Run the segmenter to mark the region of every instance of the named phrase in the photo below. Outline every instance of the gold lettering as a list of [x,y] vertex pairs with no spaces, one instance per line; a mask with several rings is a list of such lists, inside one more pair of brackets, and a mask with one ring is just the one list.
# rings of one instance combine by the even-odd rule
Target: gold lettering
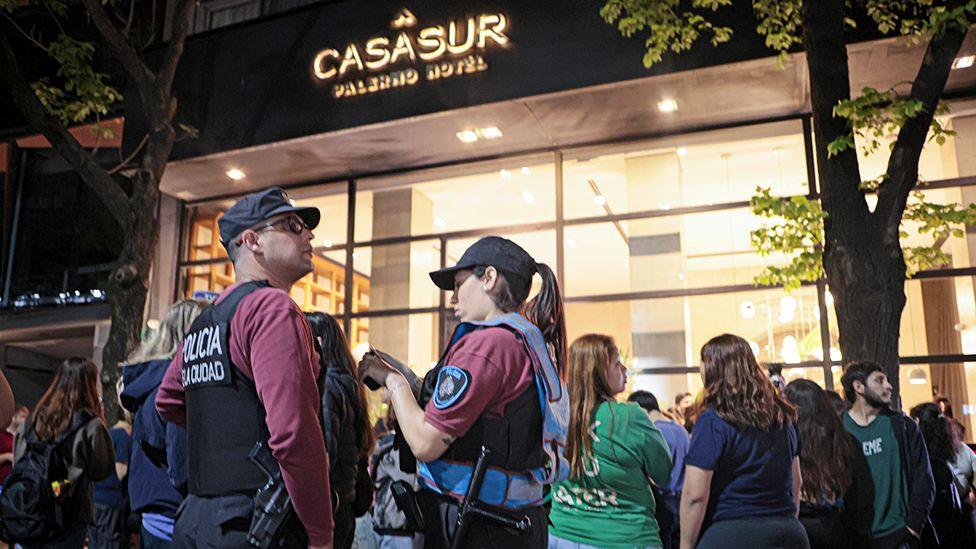
[[379,76],[379,90],[385,90],[389,89],[391,85],[390,78],[389,74],[384,74]]
[[343,57],[343,60],[339,68],[339,74],[342,75],[346,73],[350,66],[355,66],[361,71],[365,69],[358,49],[355,44],[350,44],[347,48]]
[[410,38],[404,31],[398,35],[397,40],[391,55],[390,64],[395,64],[401,55],[407,55],[411,61],[416,60],[416,55]]
[[412,85],[417,83],[419,79],[419,72],[415,69],[411,68],[406,71],[405,79],[407,85]]
[[336,68],[334,66],[327,68],[325,66],[326,59],[330,58],[339,59],[339,53],[333,49],[324,49],[317,54],[313,62],[313,70],[316,77],[323,80],[327,80],[335,76],[337,72]]
[[458,26],[456,22],[452,21],[449,25],[447,47],[448,51],[453,54],[462,54],[467,52],[474,46],[475,40],[475,21],[473,17],[469,17],[467,20],[465,39],[463,43],[459,42],[458,37]]
[[365,64],[369,69],[374,70],[382,69],[390,63],[390,53],[388,49],[389,43],[389,39],[384,37],[370,39],[366,44],[365,51],[367,59]]
[[508,38],[504,33],[507,23],[505,16],[501,14],[494,14],[490,15],[479,15],[478,49],[483,49],[486,47],[487,39],[491,39],[498,44],[503,46],[508,43]]
[[427,61],[436,59],[442,56],[446,49],[445,34],[445,30],[443,26],[435,26],[421,30],[419,34],[418,43],[421,48],[419,55],[421,59]]

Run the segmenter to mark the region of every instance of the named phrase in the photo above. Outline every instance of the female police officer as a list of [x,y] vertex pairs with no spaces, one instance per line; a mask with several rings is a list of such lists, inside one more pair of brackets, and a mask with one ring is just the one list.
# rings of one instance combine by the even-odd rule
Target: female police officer
[[[403,437],[419,463],[417,473],[422,487],[418,497],[424,520],[426,547],[448,547],[453,536],[459,507],[471,479],[473,468],[483,445],[490,450],[487,470],[478,500],[504,516],[529,518],[530,528],[520,534],[489,520],[471,518],[464,539],[464,547],[545,547],[547,543],[547,516],[542,504],[543,486],[563,479],[569,474],[564,452],[568,411],[568,394],[560,378],[566,359],[565,328],[562,303],[555,277],[549,266],[538,264],[525,250],[510,240],[490,235],[478,241],[465,252],[456,266],[430,273],[436,286],[453,292],[451,302],[460,322],[438,364],[426,377],[418,400],[406,376],[374,353],[367,354],[360,365],[361,375],[387,386]],[[531,302],[526,303],[534,273],[541,275],[542,289]]]

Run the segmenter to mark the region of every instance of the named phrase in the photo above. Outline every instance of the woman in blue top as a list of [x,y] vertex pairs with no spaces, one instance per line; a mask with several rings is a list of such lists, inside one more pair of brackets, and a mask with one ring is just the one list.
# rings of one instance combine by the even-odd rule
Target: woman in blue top
[[704,390],[686,459],[685,482],[680,505],[681,549],[735,548],[739,547],[809,549],[809,543],[803,527],[796,518],[801,484],[799,458],[801,447],[797,429],[795,408],[779,394],[758,364],[747,341],[735,335],[723,334],[712,339],[702,348],[701,355]]
[[130,356],[123,370],[123,388],[120,397],[123,407],[133,414],[132,431],[132,451],[129,463],[128,491],[132,512],[141,514],[141,547],[148,549],[167,548],[171,546],[176,512],[184,497],[176,486],[186,487],[186,430],[172,423],[164,423],[156,411],[154,403],[161,380],[183,337],[195,318],[205,309],[203,304],[193,300],[183,300],[171,306],[161,321],[158,329],[152,332]]

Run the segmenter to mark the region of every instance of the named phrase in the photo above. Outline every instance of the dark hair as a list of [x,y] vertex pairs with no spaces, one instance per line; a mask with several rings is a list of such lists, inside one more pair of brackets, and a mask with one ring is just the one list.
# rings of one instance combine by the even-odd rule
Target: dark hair
[[643,390],[639,390],[632,393],[628,398],[628,402],[632,402],[636,403],[647,412],[654,411],[660,411],[658,400],[652,393]]
[[954,459],[954,455],[951,432],[948,420],[942,413],[937,404],[933,403],[922,403],[912,408],[910,412],[911,417],[917,420],[930,457],[940,459],[951,463]]
[[368,405],[363,387],[358,374],[358,367],[351,353],[345,336],[338,322],[329,314],[317,312],[306,314],[314,335],[320,340],[321,350],[320,364],[327,369],[337,367],[345,369],[352,377],[360,411],[354,419],[359,445],[359,459],[369,458],[375,442],[375,436],[368,415]]
[[847,364],[841,382],[844,389],[846,401],[850,404],[855,404],[857,395],[853,385],[855,381],[859,382],[863,385],[867,385],[867,379],[873,372],[880,372],[884,373],[884,369],[879,365],[871,361],[864,360],[860,361],[854,361]]
[[105,422],[101,401],[98,392],[98,369],[88,358],[70,357],[60,364],[50,385],[37,404],[33,416],[33,421],[35,432],[40,440],[50,442],[66,431],[71,423],[74,413],[87,409]]
[[[540,330],[546,343],[551,345],[557,368],[561,375],[565,375],[567,356],[567,340],[564,309],[558,282],[554,273],[550,267],[542,263],[536,263],[536,269],[542,280],[542,285],[538,294],[531,300],[526,302],[531,289],[532,277],[497,269],[498,281],[492,289],[490,296],[497,307],[505,312],[519,312]],[[472,269],[473,274],[480,279],[484,276],[487,266],[479,266]]]
[[837,392],[833,390],[825,390],[826,395],[834,411],[839,417],[848,410],[848,406],[843,397]]
[[784,395],[797,408],[797,424],[804,451],[800,457],[802,476],[802,494],[805,500],[815,504],[832,503],[843,497],[852,482],[853,466],[857,447],[836,413],[827,392],[814,382],[806,379],[800,379],[787,384]]
[[942,413],[949,418],[953,418],[953,409],[950,400],[946,397],[942,396],[935,399],[935,403],[940,405],[940,411],[943,403],[945,406],[945,411]]
[[704,388],[699,410],[714,408],[721,418],[739,427],[753,427],[766,431],[783,426],[795,420],[796,413],[794,408],[776,389],[756,360],[751,348],[745,339],[731,334],[722,334],[711,339],[702,347],[701,354]]

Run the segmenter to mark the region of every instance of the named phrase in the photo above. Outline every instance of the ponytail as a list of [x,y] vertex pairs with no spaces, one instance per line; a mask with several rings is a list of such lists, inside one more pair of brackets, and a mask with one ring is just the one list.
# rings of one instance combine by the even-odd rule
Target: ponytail
[[539,293],[522,307],[522,314],[540,330],[547,344],[551,345],[557,368],[561,376],[566,372],[567,349],[567,339],[563,304],[557,280],[555,274],[550,267],[542,263],[537,263],[537,270],[542,280],[542,286]]

